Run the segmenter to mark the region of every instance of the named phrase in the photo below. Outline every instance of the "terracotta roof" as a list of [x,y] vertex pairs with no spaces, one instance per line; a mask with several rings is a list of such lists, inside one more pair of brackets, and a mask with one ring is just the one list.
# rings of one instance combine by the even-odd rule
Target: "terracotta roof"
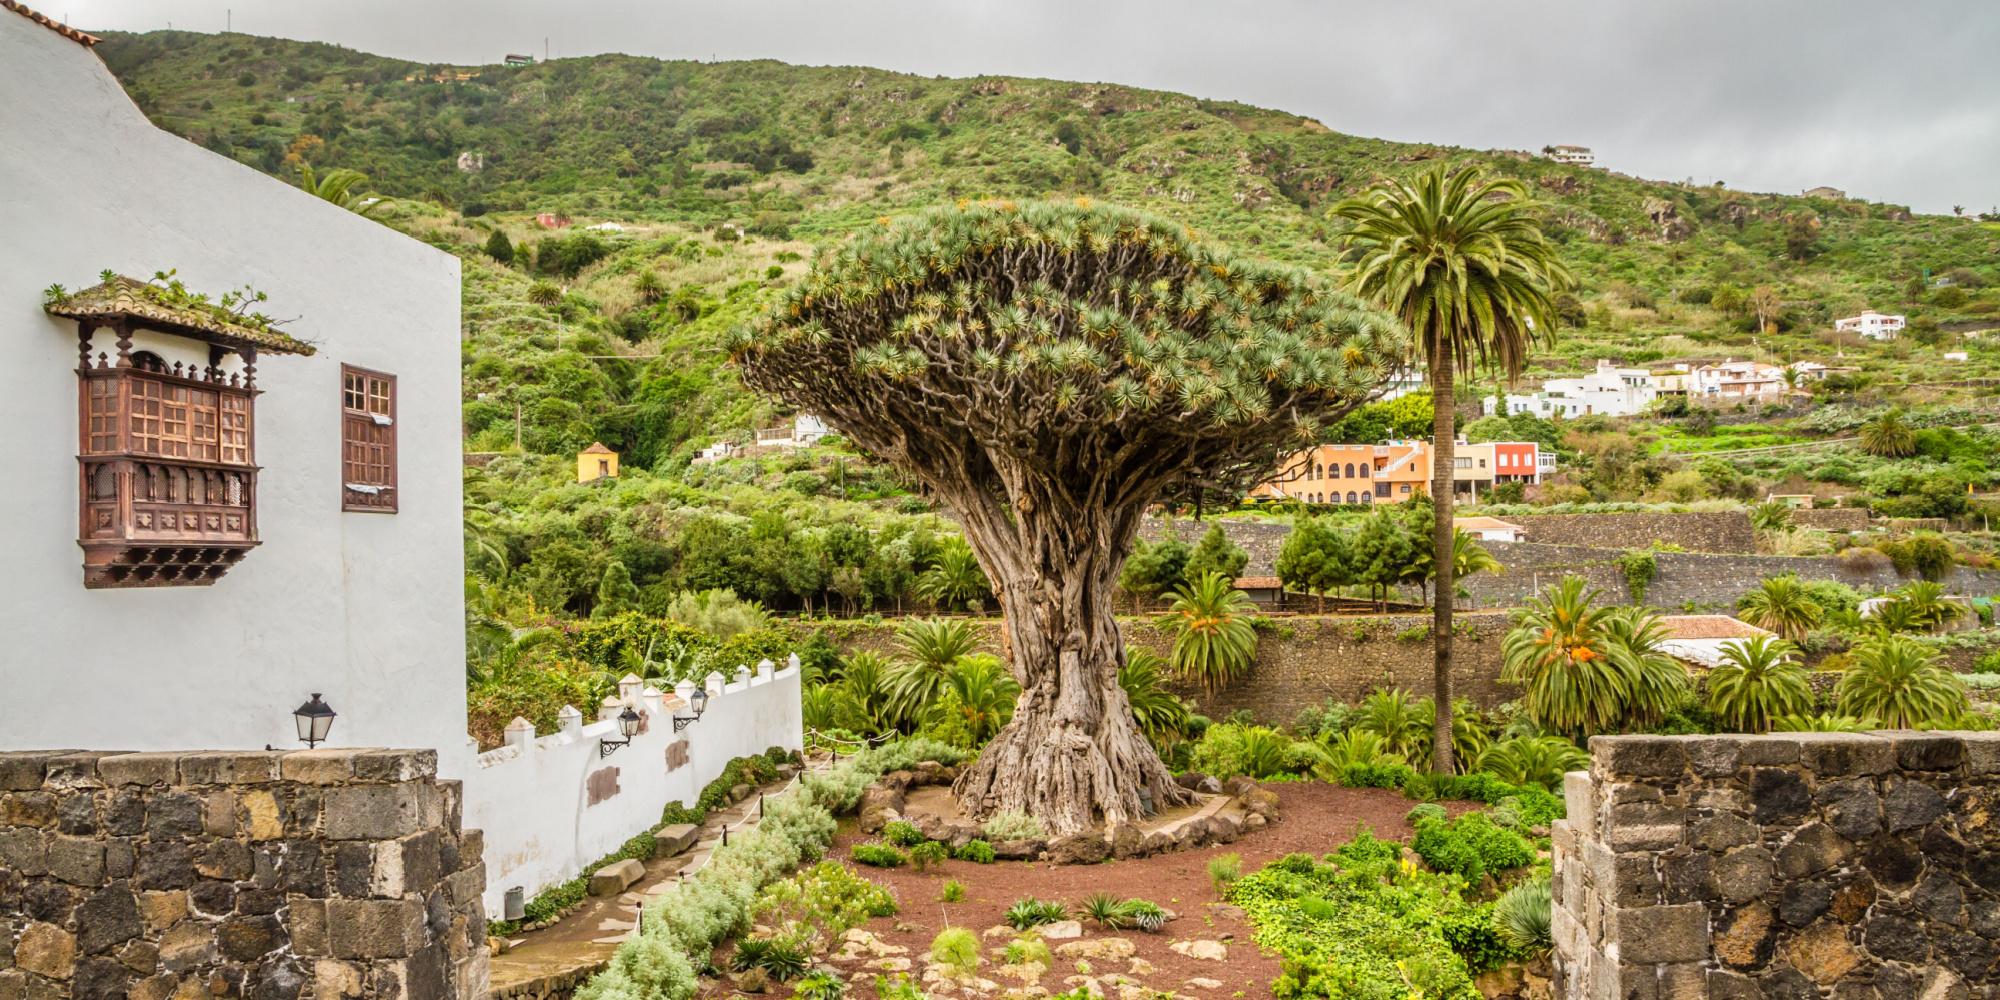
[[594,442],[589,446],[582,450],[581,454],[614,454],[616,453],[600,442]]
[[1517,531],[1521,530],[1521,526],[1488,516],[1468,516],[1454,519],[1455,527],[1466,530],[1510,530]]
[[1275,576],[1242,576],[1235,579],[1235,587],[1240,590],[1263,589],[1282,589],[1283,585],[1281,579]]
[[129,319],[142,326],[236,349],[247,348],[268,353],[310,355],[317,352],[313,346],[276,331],[249,327],[222,320],[209,311],[158,304],[145,294],[146,282],[117,274],[109,281],[72,294],[61,302],[46,304],[45,311],[51,315],[81,320]]
[[0,0],[0,7],[17,13],[62,35],[87,47],[95,45],[100,39],[48,17],[14,0]]
[[1672,640],[1751,638],[1774,635],[1774,633],[1726,615],[1711,614],[1707,615],[1676,615],[1662,616],[1659,620],[1665,639]]

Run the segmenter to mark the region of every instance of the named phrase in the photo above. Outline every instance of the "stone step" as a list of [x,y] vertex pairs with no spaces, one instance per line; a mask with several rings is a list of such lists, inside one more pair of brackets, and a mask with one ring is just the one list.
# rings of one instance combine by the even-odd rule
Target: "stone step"
[[628,858],[602,868],[592,875],[589,884],[589,893],[594,896],[614,896],[620,894],[645,876],[645,868],[638,860]]

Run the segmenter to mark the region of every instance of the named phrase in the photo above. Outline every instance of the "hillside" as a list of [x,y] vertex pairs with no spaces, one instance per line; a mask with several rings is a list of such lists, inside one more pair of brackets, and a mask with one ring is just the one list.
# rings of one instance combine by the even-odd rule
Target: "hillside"
[[[1822,351],[1811,336],[1861,306],[1905,307],[1913,277],[1963,268],[2000,285],[2000,233],[1978,221],[1922,216],[1888,204],[1773,196],[1645,181],[1514,153],[1409,145],[1344,135],[1293,114],[1133,87],[1010,78],[932,79],[868,69],[799,67],[770,62],[707,64],[605,55],[523,67],[428,67],[326,45],[244,36],[161,32],[108,38],[98,51],[160,125],[252,165],[289,178],[288,155],[365,172],[376,190],[403,199],[383,217],[478,264],[467,268],[467,394],[474,449],[512,443],[512,402],[523,403],[526,445],[556,453],[601,437],[645,465],[681,455],[761,415],[719,363],[717,335],[756,309],[811,249],[881,215],[949,199],[1088,195],[1178,217],[1204,234],[1307,267],[1330,263],[1328,204],[1378,178],[1442,157],[1479,162],[1531,184],[1550,229],[1586,282],[1568,329],[1542,366],[1558,371],[1600,354],[1631,360]],[[532,267],[498,268],[478,250],[497,228],[521,244],[541,237],[529,217],[542,211],[626,226],[572,252],[535,259],[571,293],[556,310],[528,304]],[[1710,309],[1762,284],[1778,289],[1795,341],[1753,344],[1745,308]],[[1992,292],[1915,308],[1946,329],[1996,324]],[[1918,362],[1904,346],[1880,349],[1885,372]],[[460,153],[479,156],[481,170],[459,170]],[[662,355],[628,362],[583,355]]]

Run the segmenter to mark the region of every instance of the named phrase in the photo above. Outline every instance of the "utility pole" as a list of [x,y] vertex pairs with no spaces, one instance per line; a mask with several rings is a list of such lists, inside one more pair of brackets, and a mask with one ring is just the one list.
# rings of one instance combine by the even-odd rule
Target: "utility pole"
[[233,9],[226,8],[225,33],[229,33],[233,32]]

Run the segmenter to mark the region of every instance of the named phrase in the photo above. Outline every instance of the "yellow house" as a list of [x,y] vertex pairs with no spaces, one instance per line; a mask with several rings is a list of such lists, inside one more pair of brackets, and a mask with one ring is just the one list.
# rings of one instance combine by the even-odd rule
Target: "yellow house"
[[598,479],[619,476],[619,454],[599,442],[595,442],[577,454],[577,478],[579,482],[590,482]]

